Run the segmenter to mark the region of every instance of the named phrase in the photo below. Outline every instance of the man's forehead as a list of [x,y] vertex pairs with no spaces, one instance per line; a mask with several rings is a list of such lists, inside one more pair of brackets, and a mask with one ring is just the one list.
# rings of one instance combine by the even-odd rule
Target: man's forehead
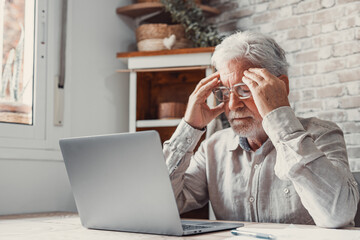
[[231,78],[233,77],[237,77],[238,74],[242,75],[244,71],[252,67],[255,67],[249,61],[242,59],[234,59],[225,64],[223,68],[219,69],[218,69],[220,73],[223,77],[227,77]]
[[221,84],[227,86],[231,86],[237,83],[241,83],[242,81],[243,72],[248,69],[252,67],[254,67],[255,66],[248,61],[244,59],[234,59],[225,64],[224,64],[222,68],[218,70],[220,74]]
[[241,82],[241,78],[240,74],[242,74],[242,72],[240,73],[239,71],[233,70],[235,71],[219,71],[220,75],[221,85],[230,86],[232,85],[236,82]]
[[239,74],[239,72],[235,70],[231,71],[220,71],[220,74],[222,78],[236,78],[237,74]]

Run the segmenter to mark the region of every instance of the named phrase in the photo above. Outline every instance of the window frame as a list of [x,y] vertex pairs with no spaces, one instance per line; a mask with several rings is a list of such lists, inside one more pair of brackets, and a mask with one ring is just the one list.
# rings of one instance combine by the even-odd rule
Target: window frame
[[[28,125],[0,122],[0,159],[13,159],[62,160],[58,143],[58,139],[70,135],[69,123],[60,126],[54,126],[53,122],[54,102],[54,81],[50,81],[55,78],[57,69],[53,66],[59,65],[60,57],[59,46],[59,40],[56,38],[60,36],[61,17],[59,19],[59,4],[61,7],[61,1],[35,0],[36,9],[35,14],[34,75],[33,100],[33,125]],[[53,57],[49,58],[50,54]]]

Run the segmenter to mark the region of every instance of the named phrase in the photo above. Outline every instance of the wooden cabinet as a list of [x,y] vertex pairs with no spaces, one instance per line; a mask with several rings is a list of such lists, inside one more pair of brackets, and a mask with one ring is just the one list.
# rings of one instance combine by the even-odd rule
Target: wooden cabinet
[[[159,132],[162,142],[170,137],[181,120],[181,118],[173,119],[158,119],[159,104],[165,102],[177,102],[186,104],[190,95],[199,81],[213,72],[210,62],[211,56],[214,48],[209,48],[198,48],[182,49],[147,52],[141,52],[119,53],[117,57],[127,62],[128,69],[118,70],[120,72],[130,72],[129,109],[129,131],[133,132],[138,131],[154,129]],[[210,106],[214,101],[212,94],[207,101]]]
[[136,131],[151,129],[156,129],[160,134],[162,142],[165,140],[170,138],[173,132],[180,121],[181,117],[164,119],[159,119],[160,103],[169,103],[169,102],[186,104],[189,96],[195,88],[199,80],[205,77],[206,73],[206,70],[201,69],[197,70],[166,71],[156,72],[138,72],[136,76],[137,80],[136,99]]

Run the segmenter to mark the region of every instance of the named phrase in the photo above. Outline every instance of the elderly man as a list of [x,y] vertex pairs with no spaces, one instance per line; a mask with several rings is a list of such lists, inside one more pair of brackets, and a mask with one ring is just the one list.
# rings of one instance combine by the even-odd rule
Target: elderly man
[[[346,148],[342,131],[333,123],[315,118],[297,118],[288,101],[289,85],[287,74],[288,66],[283,49],[271,38],[255,32],[240,32],[227,37],[215,50],[211,61],[218,71],[210,76],[201,80],[190,97],[185,116],[170,139],[164,143],[164,152],[179,210],[181,213],[204,206],[210,200],[216,219],[263,222],[314,224],[324,227],[335,228],[353,224],[359,196],[356,183],[349,169]],[[208,123],[223,112],[226,115],[231,127],[217,132],[203,142],[195,154],[192,153]],[[221,104],[211,109],[206,105],[206,100],[212,91]]]

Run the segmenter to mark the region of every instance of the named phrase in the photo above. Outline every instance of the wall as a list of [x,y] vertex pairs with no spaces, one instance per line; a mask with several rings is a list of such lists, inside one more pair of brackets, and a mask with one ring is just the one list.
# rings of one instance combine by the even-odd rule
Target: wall
[[[116,52],[127,51],[134,41],[134,34],[115,13],[116,7],[123,6],[129,4],[129,0],[110,1],[88,0],[69,1],[67,68],[65,90],[65,107],[64,126],[57,128],[54,132],[63,131],[70,136],[74,136],[123,132],[128,130],[128,74],[116,74],[116,69],[124,66],[116,57]],[[3,151],[0,147],[0,215],[52,211],[75,211],[76,209],[64,165],[60,153],[50,154],[51,158],[44,156],[38,157],[36,149],[17,149],[19,157],[7,158]],[[48,97],[50,116],[52,116],[53,91],[51,81],[58,72],[59,66],[57,49],[59,42],[59,33],[49,36],[49,42],[54,42],[49,52],[48,79]],[[60,19],[61,0],[49,0],[49,11],[54,10],[55,14],[49,16],[50,24],[57,25],[51,22]],[[59,151],[56,143],[55,151],[51,145],[48,150],[53,152]],[[48,118],[48,124],[52,125],[52,119]]]
[[129,4],[128,0],[113,1],[85,0],[76,0],[71,2],[71,22],[69,32],[69,50],[68,65],[70,86],[71,110],[71,131],[73,136],[111,133],[128,131],[128,108],[129,74],[124,74],[116,73],[116,69],[125,68],[121,62],[116,57],[116,53],[128,51],[135,41],[135,37],[133,32],[116,13],[116,8],[122,6]]
[[283,47],[287,54],[287,59],[290,64],[289,75],[291,92],[289,97],[293,108],[298,116],[305,117],[315,116],[319,118],[336,122],[344,130],[349,159],[352,170],[360,170],[360,40],[360,2],[353,0],[291,0],[287,1],[279,0],[239,0],[235,1],[221,0],[211,0],[209,4],[218,8],[222,11],[221,15],[210,20],[216,23],[221,33],[225,35],[237,30],[254,30],[270,35]]

